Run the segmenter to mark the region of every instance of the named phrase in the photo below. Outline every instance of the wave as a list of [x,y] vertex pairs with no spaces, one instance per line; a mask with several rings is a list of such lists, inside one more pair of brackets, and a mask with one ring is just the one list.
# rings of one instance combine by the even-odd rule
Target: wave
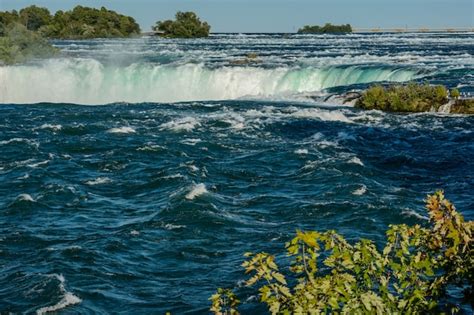
[[55,312],[59,310],[63,309],[69,306],[81,303],[82,301],[80,298],[65,289],[65,280],[64,275],[56,274],[51,275],[56,278],[59,282],[59,289],[63,297],[59,302],[54,305],[40,308],[36,311],[37,315],[42,315],[51,312]]
[[185,197],[186,199],[191,200],[195,199],[195,198],[200,196],[206,193],[208,193],[208,191],[206,188],[205,184],[201,183],[200,184],[194,185],[192,188]]
[[266,98],[274,96],[319,91],[332,87],[381,81],[404,82],[420,77],[419,71],[408,67],[355,65],[349,66],[331,66],[319,68],[310,66],[269,68],[249,66],[225,66],[211,69],[203,64],[159,65],[148,63],[137,63],[127,66],[105,65],[95,59],[77,58],[64,58],[44,61],[36,64],[0,67],[0,77],[7,78],[1,88],[0,103],[37,103],[41,102],[87,104],[104,104],[118,102],[138,103],[143,102],[170,102],[212,100],[227,100],[247,97],[252,98]]

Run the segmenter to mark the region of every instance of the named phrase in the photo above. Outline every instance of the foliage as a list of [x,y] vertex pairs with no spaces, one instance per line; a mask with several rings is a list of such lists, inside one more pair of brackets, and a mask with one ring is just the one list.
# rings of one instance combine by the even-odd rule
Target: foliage
[[78,6],[69,11],[57,11],[53,17],[46,8],[41,8],[33,5],[20,10],[19,15],[16,11],[6,12],[0,12],[0,22],[5,26],[15,22],[20,23],[26,26],[28,30],[37,31],[42,35],[49,38],[76,39],[114,37],[126,37],[139,34],[140,30],[139,26],[132,17],[126,16],[105,8],[98,9]]
[[44,39],[36,33],[28,30],[24,25],[16,23],[12,23],[5,29],[3,37],[0,37],[0,63],[11,64],[26,61],[33,58],[41,58],[50,57],[57,53],[58,50],[51,45]]
[[175,20],[173,22],[172,20],[158,21],[153,29],[154,31],[161,32],[163,37],[178,38],[194,38],[205,37],[209,36],[210,26],[207,22],[202,22],[197,15],[193,12],[177,12],[175,16]]
[[307,25],[302,28],[298,29],[298,33],[303,34],[315,34],[334,33],[352,33],[352,28],[350,24],[342,25],[332,25],[331,23],[327,23],[323,26],[313,26]]
[[455,98],[453,99],[458,99],[460,97],[460,93],[459,89],[455,88],[452,88],[450,91],[450,97]]
[[474,99],[457,99],[451,107],[450,112],[450,113],[463,114],[474,114]]
[[47,25],[51,23],[52,17],[48,9],[46,8],[38,7],[32,4],[31,6],[21,9],[19,15],[19,20],[22,24],[26,26],[27,30],[36,31],[41,27]]
[[[386,233],[387,239],[385,247],[380,252],[372,241],[363,239],[352,245],[334,231],[320,232],[307,232],[297,231],[296,237],[286,244],[288,255],[293,258],[290,269],[296,278],[287,278],[280,272],[274,256],[267,253],[247,253],[248,260],[243,263],[243,267],[250,276],[246,283],[247,287],[260,283],[259,291],[260,301],[266,304],[271,314],[312,314],[331,313],[354,314],[416,314],[446,310],[447,306],[440,302],[448,285],[468,286],[471,294],[473,288],[474,266],[472,235],[473,221],[466,222],[440,191],[427,198],[427,208],[429,215],[429,227],[401,225],[391,225]],[[237,314],[236,298],[230,290],[219,289],[212,297],[213,305],[211,311],[217,314]]]
[[355,106],[364,109],[374,109],[386,111],[401,112],[424,112],[433,110],[437,110],[448,101],[448,91],[444,86],[438,85],[433,86],[426,84],[409,83],[408,85],[393,85],[388,87],[384,87],[380,85],[376,85],[371,87],[362,93]]

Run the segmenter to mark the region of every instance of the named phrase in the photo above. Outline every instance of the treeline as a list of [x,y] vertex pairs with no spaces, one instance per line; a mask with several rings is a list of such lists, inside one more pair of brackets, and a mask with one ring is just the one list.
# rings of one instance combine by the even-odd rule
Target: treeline
[[302,28],[301,27],[298,31],[299,34],[315,34],[336,33],[352,33],[352,28],[350,24],[340,25],[332,25],[331,23],[327,23],[323,26],[316,26],[318,25],[313,26],[307,25]]
[[103,7],[100,9],[78,6],[68,11],[57,11],[53,16],[48,9],[33,5],[22,9],[19,12],[15,10],[11,11],[4,11],[0,12],[0,36],[4,36],[6,31],[11,24],[16,23],[24,25],[30,31],[38,32],[42,36],[49,38],[66,39],[108,38],[113,37],[127,37],[140,34],[140,28],[133,17],[123,15]]

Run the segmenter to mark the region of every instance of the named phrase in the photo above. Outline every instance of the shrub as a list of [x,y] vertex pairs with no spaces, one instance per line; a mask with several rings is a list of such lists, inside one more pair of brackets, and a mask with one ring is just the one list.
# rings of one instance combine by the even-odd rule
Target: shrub
[[[472,235],[473,221],[466,222],[449,201],[445,199],[441,191],[427,198],[427,208],[429,215],[429,226],[391,225],[386,233],[388,241],[381,252],[372,241],[363,239],[352,245],[334,231],[320,232],[307,232],[297,231],[297,236],[285,245],[289,256],[294,257],[289,270],[298,278],[294,280],[288,279],[280,271],[274,256],[267,253],[247,253],[248,260],[242,265],[250,276],[246,283],[247,286],[260,285],[258,290],[261,302],[266,304],[272,314],[342,313],[347,314],[415,314],[430,312],[439,312],[450,308],[453,312],[457,307],[443,305],[440,301],[445,294],[448,284],[467,289],[466,294],[473,294],[474,262],[472,244]],[[212,298],[212,311],[216,314],[237,314],[238,299],[230,289],[220,289]]]
[[177,38],[194,38],[205,37],[209,36],[210,26],[207,22],[202,22],[197,15],[193,12],[177,12],[175,16],[175,20],[173,22],[172,20],[158,21],[153,29],[154,31],[162,32],[162,36],[166,37]]
[[453,105],[451,106],[450,113],[463,114],[474,114],[474,99],[457,99]]
[[455,99],[458,99],[460,96],[460,91],[456,88],[454,88],[450,90],[450,96]]
[[380,85],[375,85],[364,91],[354,106],[365,109],[374,109],[397,112],[424,112],[438,109],[447,102],[448,92],[444,86],[438,85],[433,86],[426,84],[409,83],[408,85],[393,85],[388,87],[384,87]]

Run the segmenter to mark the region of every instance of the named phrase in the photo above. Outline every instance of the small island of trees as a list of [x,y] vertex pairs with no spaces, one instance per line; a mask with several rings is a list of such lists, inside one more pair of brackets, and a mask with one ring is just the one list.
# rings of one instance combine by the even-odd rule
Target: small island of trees
[[33,5],[22,9],[18,13],[17,10],[0,12],[0,36],[4,36],[5,30],[13,23],[23,24],[30,31],[37,32],[44,37],[58,39],[84,39],[97,38],[128,37],[140,34],[140,28],[133,17],[123,15],[103,7],[100,9],[78,6],[68,11],[57,11],[53,16],[48,9]]
[[323,26],[316,26],[318,25],[313,26],[307,25],[302,28],[299,29],[297,33],[300,34],[314,34],[339,33],[343,34],[348,33],[352,33],[352,28],[350,24],[340,25],[332,25],[331,23],[327,23]]
[[36,58],[45,58],[53,56],[59,51],[45,39],[79,39],[128,37],[140,35],[140,28],[133,18],[104,8],[99,9],[77,6],[73,9],[68,11],[57,11],[53,16],[48,9],[33,5],[17,11],[0,11],[0,64],[13,64]]
[[209,36],[210,26],[207,22],[202,22],[198,16],[193,12],[177,12],[175,16],[175,20],[158,21],[153,28],[154,31],[161,36],[165,37],[174,38],[194,38],[207,37]]

